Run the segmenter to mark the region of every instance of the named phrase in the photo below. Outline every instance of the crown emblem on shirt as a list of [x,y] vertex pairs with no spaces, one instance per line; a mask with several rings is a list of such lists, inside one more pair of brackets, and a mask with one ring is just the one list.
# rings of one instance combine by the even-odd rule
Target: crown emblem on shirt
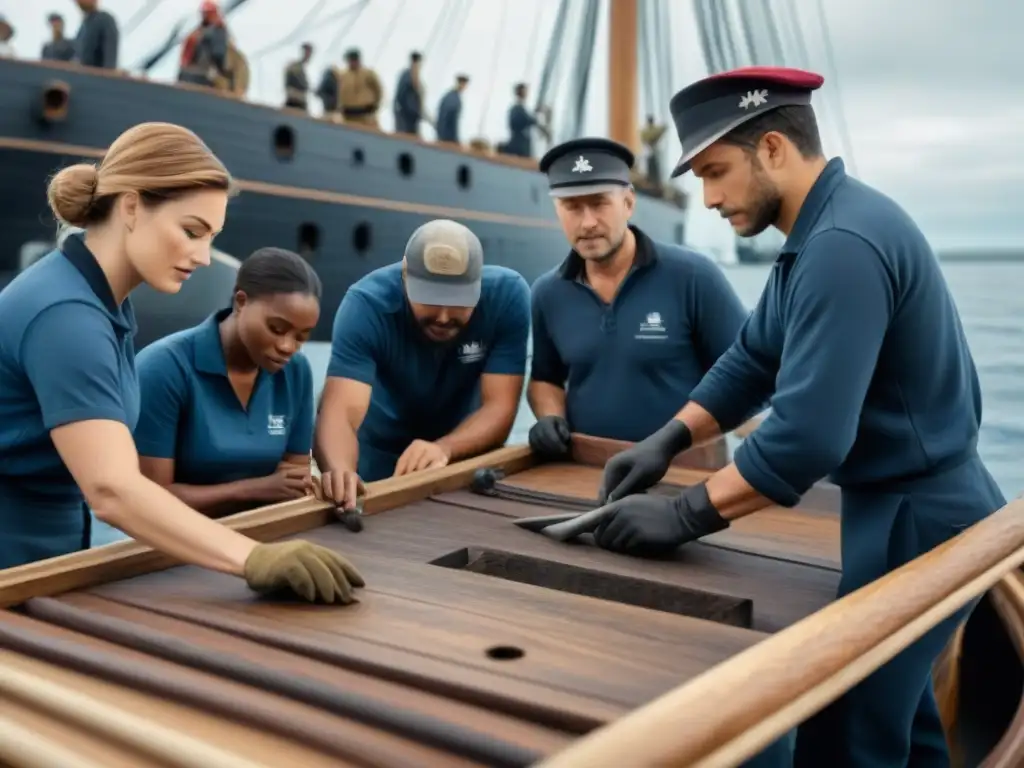
[[592,171],[592,166],[588,160],[582,155],[576,160],[574,167],[572,168],[572,172],[583,173]]
[[745,110],[751,107],[756,107],[767,103],[768,91],[765,89],[757,89],[749,91],[741,97],[738,106]]
[[479,342],[470,342],[463,345],[462,349],[462,353],[466,355],[478,354],[481,350],[481,346]]

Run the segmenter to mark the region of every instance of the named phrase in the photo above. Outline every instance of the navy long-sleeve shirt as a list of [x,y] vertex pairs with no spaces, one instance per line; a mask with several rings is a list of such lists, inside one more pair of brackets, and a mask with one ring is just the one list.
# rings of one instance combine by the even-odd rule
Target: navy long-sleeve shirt
[[891,199],[846,175],[842,160],[832,159],[814,185],[772,271],[763,296],[733,344],[691,394],[691,400],[706,408],[725,430],[739,423],[750,404],[774,390],[771,414],[735,453],[736,468],[755,490],[779,504],[791,506],[818,480],[828,475],[843,488],[882,483],[921,474],[975,452],[982,411],[979,379],[956,308],[931,247],[911,218]]
[[119,43],[119,31],[116,21],[110,13],[102,10],[95,10],[85,14],[76,37],[75,45],[78,62],[86,66],[113,69],[117,67]]
[[462,106],[461,94],[453,88],[445,94],[438,107],[436,132],[438,140],[459,143],[459,123]]

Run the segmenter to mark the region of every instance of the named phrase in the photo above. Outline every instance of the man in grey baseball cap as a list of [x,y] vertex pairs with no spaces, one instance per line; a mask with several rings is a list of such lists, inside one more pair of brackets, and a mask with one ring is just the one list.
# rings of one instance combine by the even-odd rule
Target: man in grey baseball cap
[[335,316],[332,335],[332,353],[316,425],[315,450],[324,496],[345,510],[354,507],[362,483],[438,467],[497,448],[506,441],[516,415],[523,385],[530,321],[530,288],[522,276],[508,268],[485,264],[479,238],[464,225],[450,220],[434,220],[419,226],[408,240],[402,260],[369,273],[349,288]]
[[415,231],[406,245],[404,258],[406,289],[409,301],[417,304],[442,307],[475,308],[480,298],[483,267],[483,248],[477,236],[465,226],[453,221],[441,219],[426,223]]

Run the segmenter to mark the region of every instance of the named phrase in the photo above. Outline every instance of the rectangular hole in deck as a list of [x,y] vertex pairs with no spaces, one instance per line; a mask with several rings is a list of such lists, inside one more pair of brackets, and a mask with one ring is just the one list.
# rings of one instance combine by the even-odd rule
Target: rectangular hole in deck
[[610,573],[522,555],[487,549],[463,548],[431,561],[431,565],[471,572],[534,586],[708,620],[750,629],[752,621],[752,600],[716,594],[639,578]]

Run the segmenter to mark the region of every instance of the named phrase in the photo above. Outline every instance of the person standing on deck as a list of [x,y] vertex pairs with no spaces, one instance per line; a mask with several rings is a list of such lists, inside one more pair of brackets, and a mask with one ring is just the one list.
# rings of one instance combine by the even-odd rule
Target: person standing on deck
[[529,330],[529,286],[520,274],[504,267],[484,265],[481,241],[464,225],[448,220],[435,220],[418,227],[408,242],[402,262],[376,269],[350,287],[337,311],[332,332],[332,352],[317,421],[315,447],[324,496],[347,509],[354,507],[362,482],[399,476],[465,459],[502,446],[512,429],[522,391]]
[[[600,495],[614,503],[594,534],[599,546],[618,552],[663,552],[728,527],[736,519],[773,504],[793,506],[814,483],[828,474],[841,488],[842,597],[941,544],[1003,506],[1006,501],[976,451],[982,406],[978,374],[955,306],[935,255],[914,221],[893,200],[847,175],[841,158],[825,159],[810,100],[824,80],[817,74],[782,68],[748,68],[715,75],[683,89],[672,98],[671,109],[684,151],[673,177],[692,169],[703,182],[705,204],[729,220],[738,235],[753,236],[774,225],[787,236],[760,301],[733,345],[690,394],[690,402],[659,431],[607,462]],[[797,768],[948,766],[950,761],[931,679],[932,663],[971,609],[966,606],[797,729],[795,760]],[[734,463],[674,498],[637,494],[662,478],[673,455],[738,423],[749,406],[773,393],[771,414],[737,451]]]
[[51,29],[51,39],[42,47],[41,60],[58,61],[73,61],[75,57],[75,51],[74,42],[64,36],[64,19],[59,13],[52,13],[47,16],[47,21]]
[[110,13],[98,8],[98,0],[75,0],[84,15],[75,39],[76,59],[81,65],[109,69],[115,69],[118,63],[119,31],[116,21]]
[[134,434],[143,473],[195,509],[214,518],[264,504],[312,495],[310,455],[314,423],[312,371],[308,361],[299,350],[319,321],[321,282],[311,266],[297,254],[278,248],[262,248],[245,259],[238,270],[231,306],[219,311],[198,326],[158,340],[138,354],[137,365],[143,408]]
[[569,456],[571,431],[631,442],[644,438],[679,411],[690,391],[732,343],[749,314],[719,267],[706,257],[686,248],[656,242],[629,222],[637,200],[629,178],[635,157],[627,147],[603,138],[581,138],[554,147],[540,160],[540,171],[546,173],[558,217],[572,250],[563,263],[539,278],[532,287],[533,356],[528,399],[538,420],[529,433],[530,448],[547,458]]
[[362,66],[360,52],[356,49],[351,49],[344,55],[349,68],[341,72],[336,66],[326,70],[316,93],[324,103],[325,114],[333,113],[340,116],[343,121],[375,128],[379,128],[377,116],[383,96],[383,90],[376,72],[369,68]]
[[304,43],[301,47],[301,55],[299,59],[289,64],[285,69],[284,80],[286,98],[284,107],[308,111],[308,100],[309,82],[306,67],[311,59],[313,52],[313,46],[309,43]]
[[135,319],[129,293],[142,282],[163,293],[177,293],[195,269],[209,264],[212,238],[222,229],[233,182],[225,168],[195,134],[177,125],[145,122],[126,131],[111,144],[99,165],[75,164],[58,172],[48,186],[51,210],[63,224],[84,229],[84,234],[70,234],[55,250],[18,275],[0,294],[0,478],[0,568],[8,568],[73,552],[90,546],[90,507],[101,520],[179,561],[242,577],[253,590],[267,592],[288,588],[308,600],[349,602],[363,579],[342,556],[305,541],[261,544],[202,515],[142,474],[132,433],[140,416],[140,393],[134,354]]
[[444,95],[439,104],[436,125],[437,140],[443,142],[460,143],[459,132],[459,126],[462,108],[462,94],[465,90],[469,82],[469,76],[461,74],[456,76],[456,85]]
[[228,76],[227,60],[229,47],[228,32],[218,4],[210,0],[204,0],[200,7],[201,23],[186,39],[182,47],[178,81],[213,88],[220,81],[225,80]]
[[526,108],[527,88],[526,83],[519,83],[514,88],[515,101],[508,114],[509,140],[499,147],[500,151],[507,154],[523,157],[532,157],[532,138],[531,131],[536,128],[550,140],[550,134],[546,126],[539,122],[536,116],[530,113]]
[[413,52],[410,56],[410,66],[402,72],[399,77],[393,102],[393,109],[396,132],[419,136],[420,123],[423,118],[423,85],[421,81],[422,57],[419,52]]

